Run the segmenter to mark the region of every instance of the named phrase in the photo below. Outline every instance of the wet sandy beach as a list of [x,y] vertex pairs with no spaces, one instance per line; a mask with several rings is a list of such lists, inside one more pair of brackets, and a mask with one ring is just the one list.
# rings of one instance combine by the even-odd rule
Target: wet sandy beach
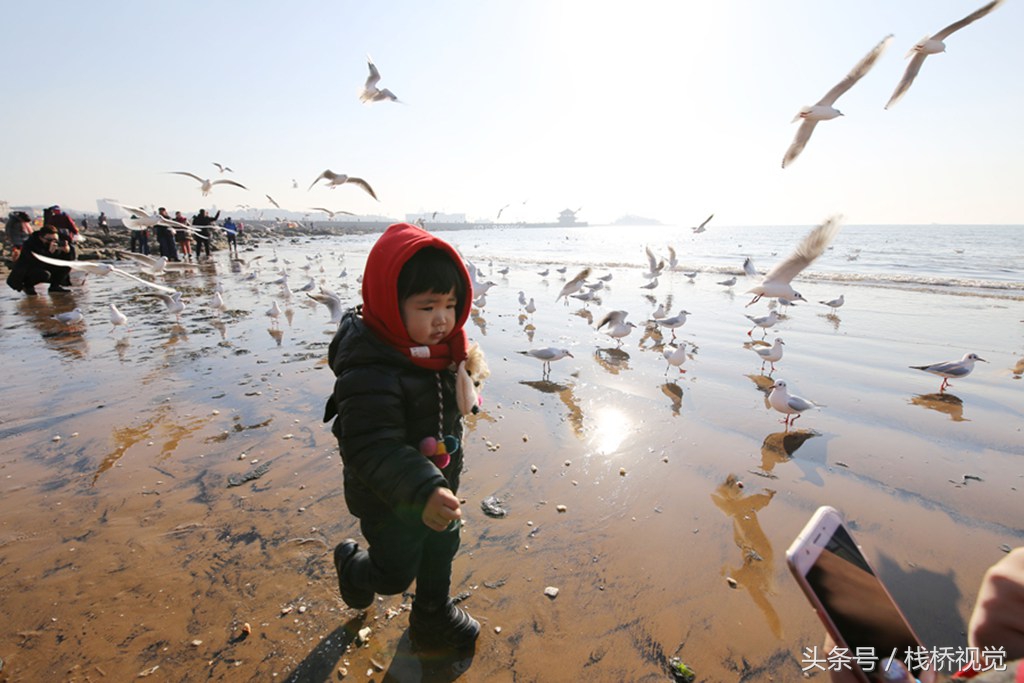
[[[819,504],[838,507],[925,644],[959,648],[983,570],[1024,539],[1024,407],[1020,361],[1024,348],[1024,302],[843,285],[848,304],[831,318],[817,305],[799,306],[773,333],[788,344],[774,377],[826,407],[803,415],[788,435],[765,403],[766,377],[749,345],[745,287],[724,291],[710,274],[691,284],[680,273],[663,280],[655,301],[693,313],[678,335],[693,345],[683,373],[665,367],[662,338],[639,327],[619,346],[593,326],[609,308],[627,309],[639,325],[653,309],[637,269],[614,269],[606,306],[553,303],[563,283],[520,263],[493,288],[467,331],[487,352],[492,374],[484,389],[484,411],[468,422],[463,540],[452,583],[484,628],[475,652],[455,662],[409,652],[403,597],[385,597],[364,614],[347,609],[340,599],[329,550],[359,529],[344,507],[336,442],[320,416],[334,379],[324,360],[333,329],[326,309],[299,292],[285,296],[271,268],[288,266],[293,289],[313,277],[355,304],[367,239],[305,238],[260,246],[259,276],[249,283],[230,269],[224,251],[193,273],[166,276],[190,303],[178,322],[128,280],[92,277],[71,294],[26,298],[5,288],[0,300],[0,347],[7,365],[0,437],[0,680],[336,681],[342,667],[350,680],[576,681],[671,681],[667,662],[677,656],[706,681],[801,680],[804,648],[821,645],[820,624],[785,568],[784,551]],[[991,361],[938,396],[939,379],[906,366],[955,358],[970,350]],[[551,345],[568,347],[575,356],[555,363],[549,377],[520,350]],[[112,301],[129,316],[131,331],[110,331],[106,306]],[[510,512],[499,520],[484,515],[479,502],[495,494]],[[68,329],[50,316],[79,306],[86,324]],[[834,297],[833,287],[809,282],[803,293],[812,301]],[[216,281],[223,282],[227,313],[207,308]],[[538,312],[524,316],[515,298],[520,289],[537,299]],[[275,300],[286,311],[277,328],[264,313]],[[501,254],[468,254],[489,271]],[[263,466],[265,474],[236,485],[236,478]],[[368,625],[372,634],[359,646],[355,634]]]

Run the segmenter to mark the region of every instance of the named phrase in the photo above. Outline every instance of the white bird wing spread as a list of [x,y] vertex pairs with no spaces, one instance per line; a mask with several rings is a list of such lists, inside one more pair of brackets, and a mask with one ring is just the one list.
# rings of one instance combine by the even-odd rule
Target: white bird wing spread
[[927,55],[922,52],[918,52],[912,57],[901,79],[889,100],[885,106],[886,109],[898,102],[910,87],[920,70]]
[[365,90],[374,90],[381,77],[377,68],[372,61],[368,58],[369,75],[365,83]]
[[331,180],[336,176],[330,169],[326,169],[313,181],[307,191],[308,191],[320,180],[325,178]]
[[111,272],[133,280],[154,289],[171,294],[177,294],[177,291],[172,288],[157,284],[141,278],[115,267],[111,267],[110,273]]
[[964,27],[985,16],[1002,4],[1006,0],[994,0],[960,20],[953,23],[937,32],[932,38],[935,40],[943,40],[956,31]]
[[833,105],[838,98],[848,90],[870,70],[889,44],[893,37],[891,33],[881,41],[863,58],[859,61],[847,75],[818,101],[816,105]]
[[192,178],[196,180],[201,183],[205,183],[207,179],[202,178],[193,173],[180,171],[174,171],[168,173],[184,175]]
[[838,231],[839,227],[838,217],[833,216],[812,230],[803,240],[797,248],[788,258],[774,266],[767,274],[762,283],[777,282],[789,283],[798,274],[823,253]]
[[211,185],[223,184],[227,184],[231,185],[236,186],[243,189],[248,189],[247,187],[233,180],[227,179],[217,179],[219,180],[212,181]]
[[797,158],[806,145],[818,121],[808,118],[803,121],[798,129],[793,141],[785,154],[782,164],[783,168]]
[[620,325],[624,323],[627,316],[628,312],[621,310],[614,310],[609,312],[605,315],[597,326],[597,330],[606,324],[610,323],[613,325]]
[[108,271],[108,267],[99,264],[84,262],[71,261],[53,258],[34,252],[29,252],[37,259],[47,264],[60,267],[66,267],[91,274],[106,275]]
[[113,266],[106,264],[88,263],[55,259],[33,252],[34,256],[45,263],[56,266],[67,267],[72,269],[102,276],[114,273],[136,281],[147,286],[164,292],[171,293],[175,292],[176,290],[145,280]]
[[117,252],[118,256],[132,260],[145,266],[152,269],[159,268],[161,265],[161,260],[151,256],[132,252],[126,252],[118,250]]
[[645,247],[645,251],[649,264],[649,272],[654,273],[657,269],[657,260],[655,256],[649,247]]
[[346,182],[353,183],[357,185],[367,192],[371,196],[375,199],[378,199],[375,192],[368,182],[361,178],[349,177]]

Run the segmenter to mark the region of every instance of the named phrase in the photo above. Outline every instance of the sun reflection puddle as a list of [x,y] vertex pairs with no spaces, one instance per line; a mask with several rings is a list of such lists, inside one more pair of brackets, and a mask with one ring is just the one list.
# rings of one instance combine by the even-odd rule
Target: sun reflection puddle
[[633,425],[632,421],[628,415],[616,408],[600,408],[594,416],[594,423],[595,427],[591,437],[591,444],[595,454],[605,456],[611,455],[617,451],[626,439]]

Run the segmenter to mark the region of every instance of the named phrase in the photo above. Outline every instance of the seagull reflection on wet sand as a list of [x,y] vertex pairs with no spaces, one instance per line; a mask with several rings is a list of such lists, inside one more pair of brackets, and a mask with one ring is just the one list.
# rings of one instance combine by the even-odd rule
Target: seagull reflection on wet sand
[[756,514],[768,506],[776,492],[769,488],[760,493],[744,493],[744,485],[731,473],[710,496],[715,505],[733,522],[733,541],[741,553],[741,562],[736,568],[726,568],[726,576],[736,582],[735,587],[746,591],[764,615],[767,623],[776,637],[782,637],[781,619],[768,598],[775,594],[774,581],[774,553],[771,543],[762,528]]
[[775,466],[789,461],[797,450],[808,440],[819,435],[815,432],[806,430],[787,432],[777,432],[767,435],[762,443],[761,452],[762,456],[761,465],[761,472],[754,472],[758,475],[776,477],[771,473]]
[[677,382],[667,382],[661,385],[661,391],[670,399],[672,414],[675,417],[679,417],[682,405],[683,391]]
[[945,393],[940,393],[922,394],[916,395],[910,399],[910,404],[919,406],[949,415],[953,422],[971,421],[963,417],[963,400],[954,394]]
[[608,347],[610,348],[599,348],[594,351],[593,358],[598,365],[611,374],[616,375],[622,371],[626,371],[630,369],[629,364],[630,357],[629,353],[619,348]]
[[528,386],[544,393],[555,394],[568,409],[568,419],[577,437],[583,435],[583,412],[574,394],[575,386],[559,384],[546,379],[537,381],[519,381],[523,385]]

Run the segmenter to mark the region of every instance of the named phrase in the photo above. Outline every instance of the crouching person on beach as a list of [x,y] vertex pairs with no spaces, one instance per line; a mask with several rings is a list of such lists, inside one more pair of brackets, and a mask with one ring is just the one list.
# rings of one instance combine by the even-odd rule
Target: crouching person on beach
[[347,311],[329,348],[329,363],[337,378],[326,407],[325,422],[332,419],[344,466],[344,494],[349,511],[360,520],[360,529],[368,544],[363,550],[350,538],[335,547],[334,558],[342,600],[353,609],[369,608],[376,594],[392,595],[404,592],[415,579],[416,585],[410,616],[409,636],[415,648],[466,648],[475,643],[480,624],[449,599],[452,561],[460,545],[462,511],[456,494],[463,465],[462,416],[470,408],[455,389],[464,378],[468,346],[465,328],[472,292],[468,272],[456,251],[444,241],[415,226],[400,223],[389,227],[374,245],[367,258],[362,284],[363,305]]

